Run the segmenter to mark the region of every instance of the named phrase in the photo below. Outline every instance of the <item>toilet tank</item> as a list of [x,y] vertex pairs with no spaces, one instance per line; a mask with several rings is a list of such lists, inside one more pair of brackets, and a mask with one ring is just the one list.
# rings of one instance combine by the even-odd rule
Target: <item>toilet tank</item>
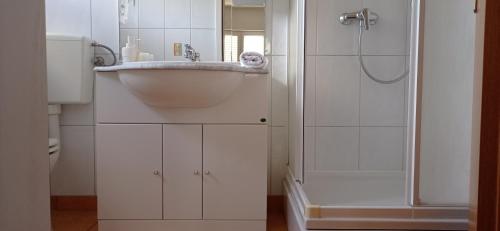
[[46,39],[47,51],[47,70],[48,104],[84,104],[92,101],[93,83],[94,76],[93,71],[93,50],[90,39],[82,36],[76,36],[48,34]]

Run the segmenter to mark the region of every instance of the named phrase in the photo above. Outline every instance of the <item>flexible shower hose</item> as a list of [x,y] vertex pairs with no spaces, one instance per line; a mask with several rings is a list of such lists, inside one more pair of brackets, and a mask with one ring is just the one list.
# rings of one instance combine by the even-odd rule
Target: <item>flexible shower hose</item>
[[406,77],[409,73],[408,68],[405,67],[405,71],[391,80],[383,80],[379,78],[376,77],[369,72],[366,67],[363,60],[362,49],[362,41],[364,30],[364,26],[360,25],[359,37],[358,44],[359,42],[358,56],[360,64],[362,68],[362,69],[369,78],[378,83],[385,84],[391,84],[399,81]]

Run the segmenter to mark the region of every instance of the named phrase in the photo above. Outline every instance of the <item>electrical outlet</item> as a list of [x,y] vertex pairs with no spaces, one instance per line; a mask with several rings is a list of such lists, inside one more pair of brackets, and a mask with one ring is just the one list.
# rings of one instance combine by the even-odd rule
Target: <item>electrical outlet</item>
[[175,43],[173,44],[174,48],[174,54],[172,55],[177,56],[182,56],[183,54],[183,44],[181,43]]

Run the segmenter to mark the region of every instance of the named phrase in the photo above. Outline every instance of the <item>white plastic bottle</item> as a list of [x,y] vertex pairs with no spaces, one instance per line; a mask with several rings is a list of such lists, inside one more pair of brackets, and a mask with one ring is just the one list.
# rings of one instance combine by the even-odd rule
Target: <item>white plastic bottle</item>
[[128,36],[126,46],[122,48],[122,60],[124,63],[129,62],[133,62],[137,61],[138,55],[139,55],[139,51],[136,44],[136,40],[135,39],[131,39],[131,36]]

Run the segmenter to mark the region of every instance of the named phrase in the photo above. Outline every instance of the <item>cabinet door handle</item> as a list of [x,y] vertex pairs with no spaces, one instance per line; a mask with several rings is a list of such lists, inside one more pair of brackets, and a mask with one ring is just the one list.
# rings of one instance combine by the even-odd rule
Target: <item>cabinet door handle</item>
[[200,174],[199,170],[195,170],[194,173],[194,175],[200,175]]
[[205,173],[205,175],[210,175],[210,171],[206,170]]
[[160,171],[158,170],[154,170],[153,173],[154,175],[159,176],[160,175]]

